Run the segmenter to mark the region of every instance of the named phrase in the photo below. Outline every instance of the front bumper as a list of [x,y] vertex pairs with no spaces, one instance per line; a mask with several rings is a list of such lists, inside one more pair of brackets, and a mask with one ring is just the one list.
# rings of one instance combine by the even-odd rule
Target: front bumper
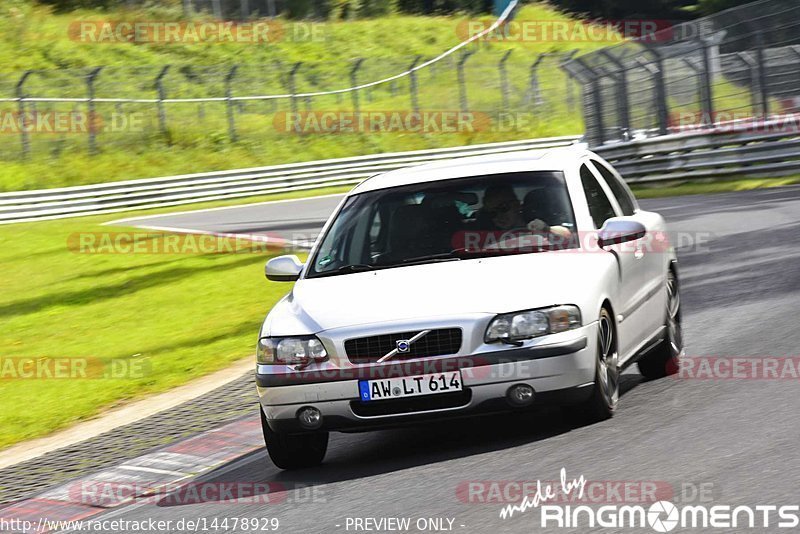
[[[507,389],[516,384],[529,384],[535,391],[533,407],[548,403],[575,403],[587,398],[594,380],[597,343],[596,322],[572,331],[552,336],[553,340],[537,340],[519,348],[503,346],[503,350],[494,350],[471,355],[413,360],[332,370],[307,370],[288,374],[265,374],[257,367],[256,381],[261,406],[271,429],[280,432],[302,432],[296,418],[299,409],[308,406],[316,407],[323,416],[322,430],[351,430],[385,428],[428,420],[445,419],[482,413],[513,410],[506,400]],[[359,380],[407,376],[456,370],[461,370],[463,392],[459,394],[444,394],[364,403],[359,400]]]

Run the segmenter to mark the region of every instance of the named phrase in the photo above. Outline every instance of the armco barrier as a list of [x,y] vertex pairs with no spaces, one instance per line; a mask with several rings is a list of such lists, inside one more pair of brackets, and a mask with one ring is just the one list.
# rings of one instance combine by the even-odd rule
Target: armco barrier
[[79,186],[54,189],[0,193],[0,224],[161,207],[215,200],[245,197],[342,185],[355,184],[376,173],[419,164],[460,157],[566,146],[579,141],[579,136],[560,137],[374,155],[254,168]]
[[744,177],[767,177],[800,174],[800,131],[790,128],[780,131],[778,125],[766,123],[754,128],[735,127],[662,136],[614,144],[608,144],[592,149],[612,164],[629,183],[638,183]]
[[[356,157],[263,167],[43,190],[0,193],[0,224],[153,208],[215,200],[245,197],[334,186],[355,184],[374,174],[408,166],[461,157],[567,146],[581,140],[578,136],[561,137]],[[758,131],[736,128],[699,131],[604,145],[593,149],[614,165],[629,183],[640,183],[705,179],[722,179],[741,176],[756,177],[800,174],[800,132],[789,129],[778,131],[769,124],[761,124]]]

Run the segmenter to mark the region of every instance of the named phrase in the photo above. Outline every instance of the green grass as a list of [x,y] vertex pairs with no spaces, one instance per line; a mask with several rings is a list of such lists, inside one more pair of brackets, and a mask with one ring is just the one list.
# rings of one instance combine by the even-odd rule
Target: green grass
[[[349,156],[579,133],[582,129],[576,86],[576,105],[568,110],[564,98],[566,79],[555,56],[542,63],[539,81],[545,102],[537,108],[528,101],[529,66],[539,52],[565,52],[571,49],[594,49],[608,42],[486,42],[472,49],[478,52],[467,62],[466,80],[470,109],[495,116],[501,108],[498,62],[507,49],[515,50],[507,62],[511,93],[510,109],[521,117],[515,128],[468,132],[425,134],[402,132],[297,135],[275,129],[275,112],[291,110],[289,101],[279,101],[276,108],[266,102],[244,102],[234,113],[239,141],[230,142],[225,103],[166,105],[167,136],[160,132],[154,104],[97,104],[97,112],[104,118],[117,111],[144,116],[141,131],[101,132],[98,137],[99,154],[90,158],[86,134],[33,133],[30,139],[31,157],[22,161],[19,135],[4,134],[0,190],[34,189]],[[297,91],[324,90],[347,87],[350,62],[356,57],[366,58],[359,82],[374,80],[405,70],[414,56],[434,57],[460,41],[458,26],[465,18],[393,16],[373,20],[321,23],[318,31],[325,39],[296,42],[286,40],[264,45],[240,44],[97,44],[77,42],[67,37],[71,23],[84,20],[178,20],[180,8],[110,12],[90,11],[56,14],[23,0],[15,0],[0,7],[0,62],[7,71],[0,81],[0,95],[13,96],[15,83],[24,69],[71,69],[105,65],[96,83],[96,96],[155,97],[153,80],[162,65],[173,65],[165,81],[167,97],[222,96],[224,76],[232,63],[240,65],[239,83],[234,85],[235,95],[286,93],[286,84],[280,79],[294,62],[304,61],[297,80]],[[449,60],[419,73],[419,104],[423,110],[457,110],[459,105],[454,63]],[[73,71],[60,71],[31,75],[25,87],[28,95],[86,97],[86,86]],[[362,110],[384,111],[410,110],[409,79],[401,79],[394,90],[387,84],[359,97]],[[523,7],[518,20],[569,20],[566,16],[541,3]],[[313,110],[352,110],[351,96],[313,98]],[[38,104],[37,111],[84,111],[84,104]],[[14,104],[1,104],[2,109],[14,112]],[[183,70],[187,65],[203,75]]]
[[643,185],[633,185],[632,189],[637,198],[658,198],[674,196],[708,194],[750,190],[756,189],[776,187],[800,183],[800,176],[789,176],[780,178],[749,178],[745,177],[714,181],[690,181],[682,183]]

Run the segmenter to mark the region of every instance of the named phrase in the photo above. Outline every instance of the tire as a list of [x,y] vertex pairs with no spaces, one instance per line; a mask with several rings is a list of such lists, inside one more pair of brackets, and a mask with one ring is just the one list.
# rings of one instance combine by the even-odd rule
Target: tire
[[606,308],[602,308],[600,314],[598,322],[598,335],[595,380],[591,396],[581,404],[568,407],[568,414],[574,419],[589,424],[609,419],[613,416],[619,399],[619,370],[614,323],[612,315]]
[[263,410],[261,410],[261,421],[266,447],[271,460],[278,467],[285,470],[290,470],[311,467],[321,464],[326,454],[329,438],[329,432],[319,432],[299,434],[286,434],[273,431],[267,423]]
[[669,269],[666,284],[667,300],[665,326],[666,335],[660,343],[638,361],[638,367],[641,374],[647,379],[658,379],[678,372],[680,359],[683,351],[683,342],[681,320],[680,299],[678,279],[672,269]]

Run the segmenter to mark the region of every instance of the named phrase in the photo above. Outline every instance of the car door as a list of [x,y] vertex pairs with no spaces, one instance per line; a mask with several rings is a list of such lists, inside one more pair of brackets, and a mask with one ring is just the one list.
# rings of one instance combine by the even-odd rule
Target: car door
[[[640,255],[632,251],[631,243],[610,246],[606,249],[615,256],[619,270],[619,288],[616,302],[612,303],[616,316],[618,340],[618,350],[621,362],[629,358],[641,339],[645,326],[638,303],[642,300],[642,290],[645,274],[645,265]],[[620,208],[608,187],[596,173],[588,159],[582,162],[579,174],[591,217],[596,230],[600,230],[607,219],[621,215]]]
[[663,219],[659,214],[639,209],[634,196],[621,177],[614,169],[599,159],[591,158],[591,162],[604,182],[608,185],[612,196],[617,202],[623,215],[630,216],[645,226],[647,235],[636,251],[645,265],[642,292],[644,301],[640,304],[645,327],[645,335],[649,336],[655,330],[661,327],[664,321],[664,311],[666,304],[664,287],[667,262],[668,243],[666,239],[666,227]]

